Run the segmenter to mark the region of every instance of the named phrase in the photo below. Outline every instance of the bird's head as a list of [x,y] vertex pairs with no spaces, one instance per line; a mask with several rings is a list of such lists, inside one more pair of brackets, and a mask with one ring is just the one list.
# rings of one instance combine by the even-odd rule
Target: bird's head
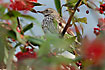
[[48,8],[43,11],[38,11],[36,12],[41,13],[45,16],[46,16],[50,15],[55,16],[59,15],[55,10],[51,8]]

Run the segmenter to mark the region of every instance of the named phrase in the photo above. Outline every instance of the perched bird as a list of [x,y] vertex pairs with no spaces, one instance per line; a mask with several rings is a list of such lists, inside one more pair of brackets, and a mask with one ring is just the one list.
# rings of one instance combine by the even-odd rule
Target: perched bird
[[[42,24],[42,28],[45,34],[48,33],[60,33],[62,28],[64,28],[64,25],[62,25],[66,23],[60,16],[58,12],[51,8],[48,8],[43,11],[38,11],[38,12],[43,14],[44,16],[44,18]],[[57,23],[56,24],[56,22],[57,22]]]
[[[57,33],[61,33],[63,30],[66,24],[65,20],[63,19],[57,11],[51,8],[48,8],[43,11],[36,11],[43,14],[44,16],[44,18],[42,24],[42,28],[45,34],[48,33],[54,33],[52,34]],[[69,35],[75,36],[71,29],[68,28],[66,33],[71,34]],[[57,22],[57,23],[56,24],[56,22]]]

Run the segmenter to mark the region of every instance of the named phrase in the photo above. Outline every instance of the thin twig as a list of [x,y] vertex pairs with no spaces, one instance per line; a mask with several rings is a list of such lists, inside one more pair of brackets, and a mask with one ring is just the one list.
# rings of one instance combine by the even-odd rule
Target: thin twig
[[34,48],[34,47],[28,40],[27,43],[33,50]]
[[[17,21],[19,29],[22,31],[22,28],[18,17],[17,16]],[[33,48],[35,47],[28,41],[27,40],[27,44]],[[23,35],[24,35],[24,34],[23,33]],[[26,46],[27,46],[27,45],[26,44]]]
[[19,18],[17,16],[17,21],[19,29],[22,30],[22,29]]
[[81,2],[83,0],[78,0],[78,1],[74,8],[74,12],[72,12],[68,20],[68,21],[61,34],[62,36],[63,37],[66,32],[68,28],[69,27],[73,25],[71,24],[70,24],[73,17],[77,8]]

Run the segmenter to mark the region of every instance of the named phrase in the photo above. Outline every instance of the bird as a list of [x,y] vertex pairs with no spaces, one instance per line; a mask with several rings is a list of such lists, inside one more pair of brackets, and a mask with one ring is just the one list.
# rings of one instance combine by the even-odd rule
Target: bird
[[[56,34],[54,33],[59,34],[61,34],[63,30],[66,25],[66,21],[62,18],[58,12],[52,8],[48,8],[42,11],[38,11],[36,12],[40,13],[44,15],[44,18],[42,22],[42,28],[45,34]],[[75,36],[74,32],[69,28],[68,27],[66,34],[68,34],[74,36]],[[56,22],[57,22],[57,23],[56,24]]]
[[[42,22],[42,28],[45,34],[50,33],[54,34],[55,33],[61,33],[61,29],[63,29],[65,25],[62,25],[67,23],[62,19],[62,18],[58,12],[52,8],[48,8],[43,11],[36,11],[44,15],[44,18]],[[56,22],[57,22],[57,23],[56,24]]]

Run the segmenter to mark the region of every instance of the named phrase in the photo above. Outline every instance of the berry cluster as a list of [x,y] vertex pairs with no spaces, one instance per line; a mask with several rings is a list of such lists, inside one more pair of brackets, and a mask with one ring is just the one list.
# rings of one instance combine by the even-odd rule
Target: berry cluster
[[97,35],[101,34],[100,33],[100,28],[94,28],[94,33]]
[[36,58],[37,56],[36,57],[36,52],[33,51],[33,49],[26,48],[25,50],[27,51],[23,52],[18,52],[15,56],[17,57],[18,61],[21,60],[32,58]]
[[14,10],[21,11],[25,10],[29,10],[34,7],[32,3],[33,2],[37,2],[37,0],[13,0],[15,1],[11,0],[10,0],[11,2],[10,7]]
[[[86,60],[88,60],[94,63],[95,64],[96,64],[100,63],[105,57],[104,55],[105,53],[104,49],[105,51],[105,45],[103,41],[98,39],[96,39],[90,43],[87,41],[86,42],[84,45],[83,52],[85,61]],[[87,42],[88,42],[88,43],[87,44]]]
[[94,32],[97,36],[98,35],[100,34],[100,31],[104,31],[105,29],[105,18],[99,18],[98,21],[98,25],[97,23],[98,28],[94,28]]
[[101,4],[99,10],[101,14],[103,14],[105,10],[105,4]]

